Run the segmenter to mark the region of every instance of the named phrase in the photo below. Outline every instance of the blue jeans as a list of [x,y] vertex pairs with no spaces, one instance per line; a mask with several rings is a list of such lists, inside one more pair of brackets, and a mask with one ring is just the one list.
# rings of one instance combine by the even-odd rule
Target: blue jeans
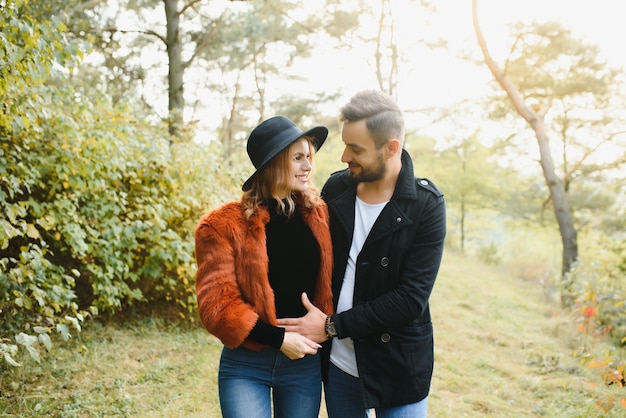
[[258,352],[242,348],[232,349],[224,348],[221,355],[218,376],[218,382],[221,411],[224,418],[270,418],[273,407],[275,418],[318,418],[321,399],[321,375],[320,354],[306,355],[303,359],[291,360],[278,350],[269,347]]
[[[326,406],[329,418],[370,418],[369,410],[365,408],[358,378],[354,377],[338,368],[330,362],[328,379],[324,389],[325,393]],[[393,407],[381,407],[375,408],[375,414],[376,418],[425,418],[427,415],[427,397],[421,401],[415,403]]]

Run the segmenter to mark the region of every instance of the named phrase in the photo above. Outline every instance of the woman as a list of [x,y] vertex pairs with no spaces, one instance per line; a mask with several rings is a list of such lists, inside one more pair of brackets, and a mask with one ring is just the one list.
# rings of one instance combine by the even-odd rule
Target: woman
[[204,326],[224,344],[219,366],[218,379],[220,404],[223,416],[228,418],[271,417],[272,405],[276,417],[318,417],[321,397],[321,369],[317,343],[295,332],[288,332],[277,326],[277,318],[306,315],[301,296],[305,292],[318,308],[330,314],[332,310],[331,275],[332,269],[332,248],[328,224],[328,211],[310,177],[314,154],[323,144],[328,134],[328,128],[319,126],[303,132],[288,117],[276,116],[263,122],[252,131],[248,139],[247,152],[257,171],[243,184],[241,200],[228,203],[205,215],[195,229],[196,256],[198,267],[196,286],[199,315]]

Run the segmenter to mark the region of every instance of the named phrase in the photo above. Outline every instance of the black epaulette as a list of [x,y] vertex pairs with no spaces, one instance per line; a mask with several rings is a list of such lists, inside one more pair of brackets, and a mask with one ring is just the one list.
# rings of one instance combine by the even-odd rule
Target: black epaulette
[[443,193],[437,188],[433,182],[426,178],[416,178],[416,184],[421,188],[429,191],[435,195],[437,197],[442,197]]

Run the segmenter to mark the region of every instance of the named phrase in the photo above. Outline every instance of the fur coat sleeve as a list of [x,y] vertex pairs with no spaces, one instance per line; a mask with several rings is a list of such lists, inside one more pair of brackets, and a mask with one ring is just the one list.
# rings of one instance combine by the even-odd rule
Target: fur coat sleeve
[[[233,348],[242,345],[250,349],[259,350],[264,346],[246,338],[259,319],[276,326],[276,316],[274,294],[269,282],[268,273],[268,261],[266,245],[265,225],[269,220],[269,213],[263,207],[248,219],[244,219],[242,202],[230,202],[202,217],[195,229],[195,252],[198,268],[196,279],[196,291],[199,316],[205,328],[212,334],[219,338],[226,347]],[[325,203],[312,209],[301,208],[302,217],[310,227],[320,246],[321,262],[316,288],[315,305],[328,314],[332,313],[331,275],[332,271],[332,248],[328,226],[328,212]]]

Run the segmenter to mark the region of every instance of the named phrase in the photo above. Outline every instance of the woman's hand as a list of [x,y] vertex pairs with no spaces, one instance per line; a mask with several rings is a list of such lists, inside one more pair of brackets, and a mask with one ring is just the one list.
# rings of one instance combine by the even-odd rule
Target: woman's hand
[[321,345],[295,332],[285,332],[283,342],[279,350],[291,360],[302,358],[307,354],[316,354]]

